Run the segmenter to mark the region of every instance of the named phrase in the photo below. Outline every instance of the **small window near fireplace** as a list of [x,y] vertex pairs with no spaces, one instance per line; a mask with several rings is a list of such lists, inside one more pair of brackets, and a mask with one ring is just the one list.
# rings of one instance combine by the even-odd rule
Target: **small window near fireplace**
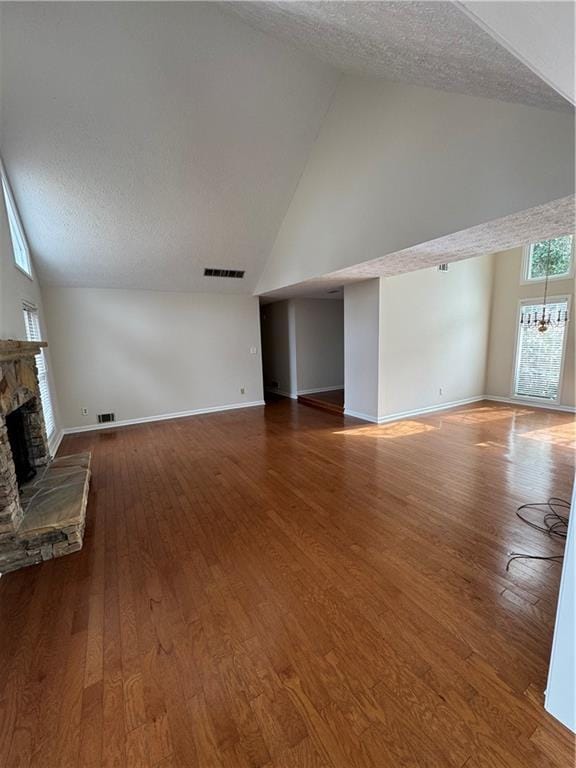
[[[36,361],[41,402],[48,439],[51,438],[55,430],[55,421],[48,378],[47,362],[44,350],[43,348],[36,357]],[[32,305],[25,303],[23,307],[27,339],[30,341],[41,341],[42,337],[37,308]]]

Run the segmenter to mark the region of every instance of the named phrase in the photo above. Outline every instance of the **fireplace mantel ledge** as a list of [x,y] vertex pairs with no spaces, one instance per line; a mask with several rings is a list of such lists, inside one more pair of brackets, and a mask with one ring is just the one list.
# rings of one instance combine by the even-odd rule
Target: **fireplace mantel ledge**
[[25,358],[34,357],[39,353],[41,348],[46,347],[47,343],[43,341],[39,342],[33,341],[11,340],[11,339],[6,340],[0,339],[0,362],[5,361],[10,361]]

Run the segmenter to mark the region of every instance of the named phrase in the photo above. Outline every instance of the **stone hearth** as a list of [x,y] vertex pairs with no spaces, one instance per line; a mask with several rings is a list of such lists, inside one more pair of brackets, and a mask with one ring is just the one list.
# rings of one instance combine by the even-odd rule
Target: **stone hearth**
[[[91,454],[87,453],[51,460],[42,411],[35,358],[46,343],[0,340],[0,574],[79,550],[82,546],[90,473]],[[22,479],[22,464],[27,467],[26,480]]]

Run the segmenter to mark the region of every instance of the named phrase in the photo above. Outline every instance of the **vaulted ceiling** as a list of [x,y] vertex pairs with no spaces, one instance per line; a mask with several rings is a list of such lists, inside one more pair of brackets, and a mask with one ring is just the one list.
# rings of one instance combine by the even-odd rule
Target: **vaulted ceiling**
[[[561,110],[567,106],[562,98],[451,3],[356,3],[352,2],[236,3],[20,3],[2,3],[1,93],[2,107],[0,146],[42,282],[66,285],[184,290],[253,291],[289,205],[340,77],[349,72]],[[204,266],[246,269],[246,281],[215,281],[203,277]]]
[[555,91],[465,14],[458,3],[441,1],[359,2],[338,1],[330,2],[309,2],[305,0],[290,2],[230,2],[228,7],[254,26],[293,44],[327,62],[342,71],[472,95],[554,109],[569,109],[567,102]]
[[[252,291],[284,215],[337,82],[334,69],[258,31],[209,3],[143,3],[9,3],[3,8],[2,63],[2,151],[42,282],[69,285],[185,290]],[[247,269],[245,281],[203,278],[204,266]]]

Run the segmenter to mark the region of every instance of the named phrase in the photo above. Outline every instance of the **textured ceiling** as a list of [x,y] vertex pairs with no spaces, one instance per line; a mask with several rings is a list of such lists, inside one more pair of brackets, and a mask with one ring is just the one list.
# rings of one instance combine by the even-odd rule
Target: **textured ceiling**
[[294,44],[343,71],[462,93],[554,109],[570,109],[570,105],[556,92],[462,12],[455,2],[303,2],[226,2],[226,7],[256,27]]
[[[340,75],[339,69],[457,91],[556,108],[565,102],[450,3],[282,3],[224,4],[204,3],[106,3],[2,3],[2,151],[42,282],[52,284],[143,289],[253,292],[305,165]],[[246,269],[245,281],[208,279],[202,277],[204,266]],[[329,284],[359,277],[336,275]]]
[[[260,32],[210,3],[4,3],[2,10],[2,152],[42,282],[64,285],[180,290],[252,292],[289,203],[339,77],[332,68]],[[204,266],[246,269],[245,281],[203,278]]]
[[570,196],[514,214],[393,253],[284,288],[263,294],[262,298],[265,302],[298,296],[321,297],[337,287],[371,278],[386,277],[432,267],[481,255],[504,251],[533,242],[576,231],[576,197]]

